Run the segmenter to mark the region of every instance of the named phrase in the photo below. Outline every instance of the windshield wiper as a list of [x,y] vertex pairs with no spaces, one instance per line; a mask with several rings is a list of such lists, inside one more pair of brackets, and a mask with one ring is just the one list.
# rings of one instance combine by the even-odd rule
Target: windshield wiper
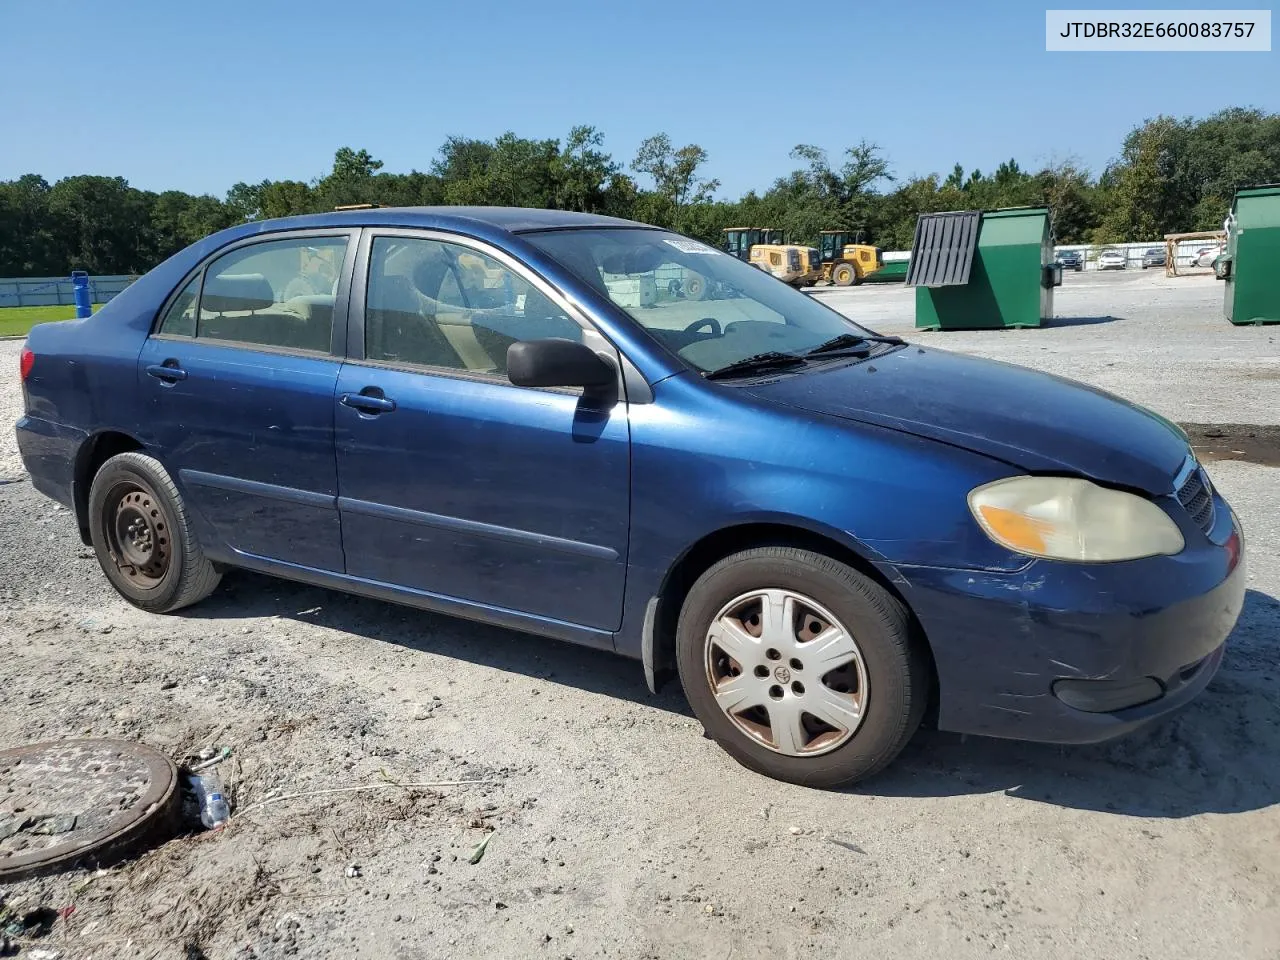
[[895,336],[859,335],[848,333],[842,333],[806,352],[805,356],[812,356],[846,351],[869,352],[870,348],[866,344],[877,343],[892,345],[903,345],[905,341]]
[[704,378],[709,380],[722,379],[738,376],[747,376],[758,372],[805,364],[804,357],[777,351],[768,351],[739,360],[703,374]]

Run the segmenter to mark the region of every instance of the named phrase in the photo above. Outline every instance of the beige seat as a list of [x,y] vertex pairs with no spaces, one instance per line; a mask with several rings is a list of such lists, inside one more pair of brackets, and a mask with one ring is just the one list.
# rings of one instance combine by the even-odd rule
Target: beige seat
[[447,341],[461,359],[467,370],[472,372],[493,373],[498,366],[481,345],[472,326],[470,314],[465,312],[445,312],[443,310],[436,313],[435,322]]

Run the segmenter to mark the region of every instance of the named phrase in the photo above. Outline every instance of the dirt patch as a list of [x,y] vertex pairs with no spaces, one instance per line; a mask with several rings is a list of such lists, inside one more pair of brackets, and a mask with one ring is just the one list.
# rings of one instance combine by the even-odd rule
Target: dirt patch
[[1193,448],[1202,461],[1240,460],[1272,467],[1280,467],[1280,425],[1180,423],[1190,438]]

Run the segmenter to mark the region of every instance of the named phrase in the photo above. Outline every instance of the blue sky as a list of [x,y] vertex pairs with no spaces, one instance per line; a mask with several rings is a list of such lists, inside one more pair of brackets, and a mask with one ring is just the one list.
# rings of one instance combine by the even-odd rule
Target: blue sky
[[1280,54],[1052,54],[1044,51],[1044,5],[1022,2],[881,2],[805,5],[750,0],[628,3],[489,0],[480,3],[397,0],[341,2],[120,0],[114,3],[0,0],[0,180],[35,171],[52,180],[75,173],[122,175],[138,187],[222,194],[234,181],[321,176],[340,145],[369,149],[391,171],[426,169],[447,134],[489,138],[509,129],[527,137],[562,137],[575,122],[596,125],[614,156],[628,162],[644,136],[665,130],[677,144],[700,142],[711,154],[707,174],[722,180],[721,196],[734,197],[795,167],[787,152],[798,142],[816,143],[836,155],[863,138],[880,144],[898,176],[948,171],[955,162],[987,171],[1011,155],[1027,166],[1074,157],[1096,172],[1114,157],[1128,129],[1155,114],[1202,115],[1231,104],[1280,110]]

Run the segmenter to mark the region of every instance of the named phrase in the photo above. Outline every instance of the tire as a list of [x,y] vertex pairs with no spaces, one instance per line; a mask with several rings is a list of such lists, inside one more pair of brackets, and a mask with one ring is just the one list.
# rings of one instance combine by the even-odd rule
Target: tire
[[834,285],[844,287],[856,284],[858,280],[856,271],[851,265],[845,264],[838,264],[833,268],[832,275],[832,281]]
[[[894,760],[918,728],[928,700],[929,671],[922,641],[912,635],[910,616],[901,603],[878,584],[844,564],[812,551],[776,546],[751,549],[728,557],[708,569],[693,585],[681,610],[677,630],[677,665],[687,699],[709,735],[737,761],[751,770],[779,780],[823,789],[867,778]],[[765,590],[759,609],[787,610],[784,598],[791,597],[794,620],[779,633],[764,619],[753,627],[751,612]],[[858,706],[855,720],[824,730],[806,705],[828,716],[846,717],[850,702]],[[852,659],[846,663],[833,645],[821,637],[851,637]],[[832,672],[813,660],[824,647],[832,650],[827,662],[845,664]],[[712,683],[718,683],[721,698],[741,701],[729,710],[722,709]],[[720,641],[742,650],[742,662],[728,655]],[[796,645],[774,651],[772,636]],[[795,718],[789,735],[785,721],[787,714]],[[785,615],[772,622],[786,624]]]
[[133,605],[152,613],[170,613],[204,599],[216,588],[222,577],[202,552],[192,530],[183,500],[167,471],[157,459],[142,453],[128,452],[109,458],[94,475],[89,494],[88,517],[92,542],[101,567],[114,588]]

